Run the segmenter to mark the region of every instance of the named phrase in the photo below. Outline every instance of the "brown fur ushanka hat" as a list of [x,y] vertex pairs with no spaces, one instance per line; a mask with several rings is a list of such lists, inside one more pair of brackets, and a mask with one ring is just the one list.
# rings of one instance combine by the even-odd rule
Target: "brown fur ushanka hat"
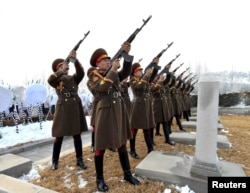
[[111,59],[110,58],[107,53],[103,48],[97,48],[99,49],[95,50],[90,59],[90,62],[91,66],[96,67],[96,62],[100,61],[102,59],[107,58]]

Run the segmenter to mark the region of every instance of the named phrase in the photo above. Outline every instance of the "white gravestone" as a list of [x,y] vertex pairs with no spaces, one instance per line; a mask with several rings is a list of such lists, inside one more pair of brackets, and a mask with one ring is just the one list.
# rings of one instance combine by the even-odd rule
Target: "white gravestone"
[[221,176],[222,174],[221,167],[217,155],[217,143],[218,121],[219,113],[218,115],[219,97],[219,78],[214,76],[204,76],[200,78],[198,85],[198,96],[197,119],[197,127],[196,142],[195,153],[191,169],[191,175],[203,177],[214,176]]

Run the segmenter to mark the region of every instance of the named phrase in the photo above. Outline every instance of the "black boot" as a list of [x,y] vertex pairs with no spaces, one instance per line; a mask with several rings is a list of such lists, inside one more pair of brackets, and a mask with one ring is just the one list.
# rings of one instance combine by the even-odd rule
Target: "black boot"
[[153,145],[155,145],[154,140],[154,128],[150,128],[150,134],[151,140]]
[[175,116],[177,124],[180,130],[186,132],[185,128],[184,130],[183,128],[180,120],[178,115]]
[[53,146],[52,161],[52,170],[57,170],[58,168],[58,162],[61,148],[62,142],[63,141],[56,141],[58,142],[54,142]]
[[153,144],[151,138],[150,133],[146,132],[144,132],[144,138],[148,149],[148,153],[149,153],[154,150],[153,148]]
[[172,127],[173,123],[173,116],[172,116],[169,121],[169,123]]
[[189,117],[187,109],[186,111],[183,111],[184,119],[186,119],[186,121],[189,121]]
[[136,159],[139,159],[139,157],[136,152],[135,149],[135,144],[136,136],[133,136],[132,140],[131,138],[130,141],[130,151],[131,149],[130,154],[131,156]]
[[171,127],[171,121],[169,121],[167,122],[168,126],[169,136],[172,132]]
[[94,144],[95,134],[94,136],[95,132],[93,131],[92,130],[91,137],[91,152],[93,153],[95,151],[94,148]]
[[96,181],[97,187],[99,191],[106,192],[108,191],[108,187],[105,182],[104,180],[103,173],[103,155],[104,154],[100,155],[94,157],[96,172]]
[[167,143],[171,145],[175,145],[175,142],[171,140],[169,136],[169,132],[168,123],[164,123],[162,124],[163,126],[163,130],[165,138],[165,143]]
[[160,132],[160,123],[156,123],[156,129],[155,136],[162,136]]
[[133,177],[131,173],[129,160],[128,157],[128,153],[126,152],[119,152],[119,157],[122,168],[124,172],[124,180],[125,180],[134,185],[138,185],[140,184],[139,180]]
[[76,165],[81,167],[83,169],[87,169],[87,167],[83,161],[82,158],[82,140],[75,140],[74,143],[75,150],[76,154],[76,158],[77,160]]

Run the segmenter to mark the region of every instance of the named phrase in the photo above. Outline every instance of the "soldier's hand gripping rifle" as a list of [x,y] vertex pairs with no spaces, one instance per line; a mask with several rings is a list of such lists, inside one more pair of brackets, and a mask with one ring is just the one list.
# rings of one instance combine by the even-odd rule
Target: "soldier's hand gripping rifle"
[[[155,68],[158,70],[162,69],[161,68],[161,66],[159,66],[153,62],[155,61],[153,59],[152,61],[145,69],[145,73],[147,69],[150,68],[154,67]],[[160,58],[163,54],[164,52],[168,50],[168,49],[173,43],[172,41],[171,43],[166,45],[168,46],[164,49],[158,54],[157,55],[157,56],[153,58]]]
[[[84,40],[88,35],[90,31],[86,32],[88,33],[85,33],[83,38],[74,46],[73,50],[76,51],[77,51],[79,47]],[[70,63],[68,62],[73,62],[74,63],[75,62],[74,59],[73,59],[68,56],[65,60],[65,62]]]
[[[130,60],[129,61],[133,59],[133,57],[132,57],[125,52],[121,49],[120,48],[111,60],[110,59],[110,64],[111,64],[109,68],[108,68],[104,74],[105,75],[107,74],[112,67],[112,65],[114,61],[114,60],[119,59],[122,57],[126,60]],[[141,27],[136,29],[129,37],[125,42],[131,43],[135,38],[136,36],[148,22],[151,18],[152,16],[150,15],[145,21],[143,18],[143,23]]]

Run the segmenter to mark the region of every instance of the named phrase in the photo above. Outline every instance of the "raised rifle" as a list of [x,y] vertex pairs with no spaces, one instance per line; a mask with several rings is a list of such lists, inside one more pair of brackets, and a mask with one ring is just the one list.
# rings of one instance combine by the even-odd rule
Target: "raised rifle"
[[197,75],[195,74],[194,76],[187,80],[187,82],[191,82]]
[[166,73],[166,77],[164,81],[164,84],[170,84],[175,82],[176,81],[176,77],[173,75],[174,73],[169,71],[169,69],[167,69],[168,64],[169,65],[171,66],[174,61],[181,55],[179,54],[177,55],[176,56],[176,57],[170,61],[158,75],[158,76],[164,73]]
[[[131,60],[132,59],[131,56],[130,56],[120,48],[111,60],[110,59],[110,64],[111,64],[109,68],[108,68],[104,74],[104,76],[107,74],[112,67],[112,65],[114,61],[114,60],[119,59],[122,57],[125,59]],[[125,42],[131,43],[135,38],[136,36],[148,22],[151,18],[152,16],[150,15],[145,21],[143,18],[143,23],[141,27],[136,29],[129,37]]]
[[139,63],[144,59],[142,58],[138,60],[138,64]]
[[[189,70],[190,68],[189,66],[187,69],[186,67],[186,71],[185,69],[181,74],[179,74],[178,78],[181,78],[185,72]],[[183,81],[185,80],[183,79],[182,79]]]
[[167,68],[167,66],[172,64],[180,55],[179,53],[177,56],[176,54],[176,57],[169,62],[162,70],[158,75],[158,76],[164,73],[168,73],[166,74],[170,73]]
[[169,80],[171,77],[169,70],[168,71],[167,66],[172,64],[181,54],[177,54],[179,55],[176,55],[174,59],[173,59],[163,68],[159,74],[156,75],[159,76],[162,74],[166,73],[168,75],[167,78],[168,79],[167,82],[169,82]]
[[191,68],[189,66],[188,69],[187,67],[185,71],[183,71],[179,76],[179,80],[180,78],[183,83],[182,91],[184,89],[185,89],[188,84],[189,83],[185,80],[193,74],[192,72],[184,78],[182,79],[181,79],[183,74]]
[[190,85],[193,86],[199,81],[197,80]]
[[182,63],[177,67],[171,72],[175,72],[185,63]]
[[198,81],[197,79],[195,82],[190,85],[189,85],[187,93],[188,92],[189,93],[193,91],[194,87],[194,86]]
[[[157,65],[152,61],[145,69],[145,73],[147,69],[150,68],[154,67],[155,68],[158,70],[162,69],[160,68],[162,67]],[[160,58],[163,54],[166,50],[167,52],[167,50],[173,43],[172,41],[171,43],[166,45],[168,46],[164,49],[158,54],[157,55],[157,56],[153,58],[155,59],[156,58]]]
[[184,81],[193,74],[192,72],[189,74],[184,78],[183,77],[183,81]]
[[177,54],[175,58],[170,61],[167,65],[172,65],[172,63],[182,54]]
[[[77,51],[79,47],[84,40],[88,35],[90,31],[86,32],[88,33],[85,33],[83,38],[74,46],[73,50],[76,51]],[[67,63],[72,62],[74,62],[74,60],[73,60],[69,57],[68,56],[65,60]]]

